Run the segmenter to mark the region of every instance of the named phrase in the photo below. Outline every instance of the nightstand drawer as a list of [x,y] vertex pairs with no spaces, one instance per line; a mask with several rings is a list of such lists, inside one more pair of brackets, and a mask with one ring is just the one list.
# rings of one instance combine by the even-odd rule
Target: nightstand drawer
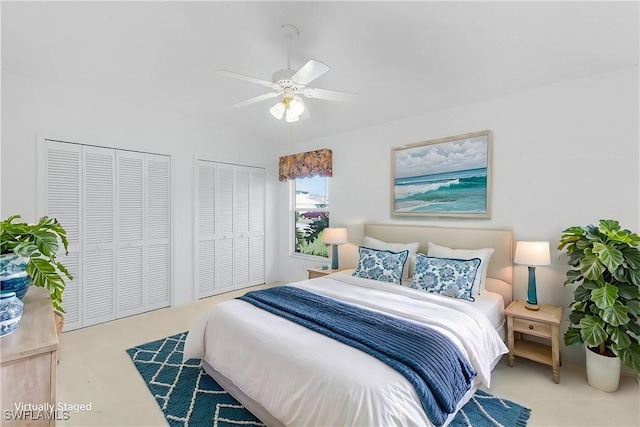
[[532,335],[543,337],[547,337],[547,338],[551,336],[551,328],[549,324],[523,319],[513,317],[513,327],[514,331],[526,333]]

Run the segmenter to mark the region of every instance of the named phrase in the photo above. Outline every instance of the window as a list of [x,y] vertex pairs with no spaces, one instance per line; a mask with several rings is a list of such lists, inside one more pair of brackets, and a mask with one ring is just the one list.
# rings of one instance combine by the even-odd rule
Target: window
[[322,242],[323,229],[329,226],[329,177],[314,176],[306,178],[298,178],[291,180],[293,189],[292,193],[294,244],[294,254],[328,257],[327,246]]

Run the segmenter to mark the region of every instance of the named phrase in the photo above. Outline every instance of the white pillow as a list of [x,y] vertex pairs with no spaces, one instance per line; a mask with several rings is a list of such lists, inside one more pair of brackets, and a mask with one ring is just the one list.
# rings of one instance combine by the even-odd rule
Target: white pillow
[[478,294],[485,289],[485,284],[489,261],[494,252],[494,248],[485,248],[473,250],[463,249],[454,249],[428,242],[428,248],[427,255],[431,257],[461,259],[468,260],[474,258],[479,258],[481,262],[479,269],[480,274],[477,274],[473,285],[472,294]]
[[409,278],[410,267],[413,272],[417,250],[418,252],[419,242],[403,243],[389,243],[365,235],[363,242],[363,246],[374,249],[381,250],[387,250],[395,252],[399,252],[405,250],[409,251],[408,261],[404,266],[402,278]]

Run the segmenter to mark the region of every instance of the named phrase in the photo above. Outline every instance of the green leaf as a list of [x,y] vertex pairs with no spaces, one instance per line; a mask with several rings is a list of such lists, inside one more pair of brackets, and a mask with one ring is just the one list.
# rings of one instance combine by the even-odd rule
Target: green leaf
[[55,308],[63,312],[60,305],[62,301],[62,296],[65,286],[64,282],[56,270],[55,267],[46,260],[41,258],[30,258],[26,266],[26,271],[35,286],[42,287],[48,290],[50,293],[52,304]]
[[571,227],[564,230],[561,235],[559,243],[558,250],[564,250],[565,246],[573,244],[578,241],[579,241],[583,238],[585,231],[582,227]]
[[579,270],[575,270],[571,269],[567,271],[566,275],[567,279],[564,284],[567,285],[573,283],[582,279],[582,274]]
[[580,263],[580,270],[583,276],[588,279],[594,280],[598,279],[604,270],[604,266],[599,259],[591,250],[587,250]]
[[631,338],[626,332],[626,331],[620,328],[610,327],[606,329],[610,336],[611,341],[615,343],[615,348],[619,350],[628,347],[632,342]]
[[630,321],[626,326],[627,328],[637,336],[640,336],[640,324],[637,323],[637,319],[636,321]]
[[629,300],[640,299],[640,289],[639,287],[629,283],[624,283],[614,283],[618,290],[618,296],[625,299]]
[[607,245],[599,242],[594,242],[592,252],[595,254],[597,254],[602,264],[612,271],[616,269],[620,265],[624,262],[624,257],[621,251],[612,246]]
[[627,281],[628,282],[640,287],[640,269],[626,269],[627,275],[628,278]]
[[564,341],[566,346],[574,345],[578,345],[583,344],[583,341],[581,337],[580,329],[569,327],[564,336]]
[[586,316],[586,313],[582,311],[575,310],[570,313],[569,318],[569,319],[572,325],[573,324],[578,325],[582,319]]
[[28,258],[35,254],[37,257],[38,251],[38,246],[33,243],[29,241],[25,241],[18,244],[13,248],[13,252],[23,257]]
[[574,291],[574,297],[576,301],[582,302],[586,302],[591,300],[591,293],[592,291],[582,286],[578,286]]
[[590,346],[597,346],[606,341],[608,337],[608,335],[604,329],[605,324],[603,320],[595,316],[587,315],[579,322],[581,337],[583,342]]
[[51,258],[51,257],[55,258],[58,250],[58,241],[57,237],[54,233],[44,230],[37,230],[30,233],[34,238],[35,243],[38,247],[40,252],[47,257]]
[[640,373],[640,344],[636,343],[632,343],[631,345],[623,349],[619,350],[618,355],[624,364],[630,368],[637,373]]
[[627,324],[630,320],[628,314],[629,309],[621,304],[618,300],[613,305],[606,308],[602,310],[600,315],[605,322],[613,326],[619,326]]
[[592,290],[591,293],[591,300],[596,304],[599,309],[605,309],[612,306],[615,303],[618,296],[618,289],[614,286],[607,283],[604,287]]
[[598,228],[600,232],[608,236],[615,235],[621,228],[619,222],[614,220],[600,220],[599,222],[599,226]]
[[636,247],[627,246],[620,248],[620,250],[625,258],[625,262],[627,267],[633,269],[640,269],[640,250]]
[[626,302],[626,306],[629,310],[629,314],[630,313],[636,316],[640,316],[640,300],[638,299],[630,299]]

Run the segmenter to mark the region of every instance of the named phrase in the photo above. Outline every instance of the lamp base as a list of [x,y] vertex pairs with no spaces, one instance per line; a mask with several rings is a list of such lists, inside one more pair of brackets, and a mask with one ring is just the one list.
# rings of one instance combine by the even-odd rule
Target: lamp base
[[332,247],[332,258],[331,256],[332,262],[331,269],[335,270],[339,268],[338,259],[338,246],[337,244],[333,244]]
[[538,311],[540,307],[539,306],[538,304],[531,303],[527,301],[525,304],[525,308],[532,311]]

